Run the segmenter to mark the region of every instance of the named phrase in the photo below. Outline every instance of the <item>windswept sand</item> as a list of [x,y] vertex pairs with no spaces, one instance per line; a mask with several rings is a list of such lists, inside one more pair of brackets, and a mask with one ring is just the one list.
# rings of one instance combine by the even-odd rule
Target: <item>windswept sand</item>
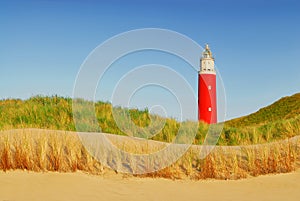
[[137,200],[142,201],[154,200],[152,201],[168,200],[173,201],[182,200],[186,201],[201,200],[214,200],[223,201],[244,200],[285,201],[300,200],[300,171],[286,174],[272,175],[263,176],[241,180],[222,181],[214,180],[199,181],[179,180],[174,181],[165,179],[137,178],[132,177],[126,178],[117,175],[97,176],[93,176],[82,173],[39,173],[19,171],[12,171],[10,172],[0,172],[0,201],[70,201],[91,201],[108,200],[112,201],[129,200],[133,201]]

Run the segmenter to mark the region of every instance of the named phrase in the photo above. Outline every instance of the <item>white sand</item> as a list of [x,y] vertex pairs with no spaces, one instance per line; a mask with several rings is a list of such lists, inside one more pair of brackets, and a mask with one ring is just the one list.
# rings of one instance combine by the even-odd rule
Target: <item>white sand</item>
[[216,200],[221,201],[232,200],[246,200],[283,201],[300,200],[300,171],[286,174],[263,176],[241,180],[233,181],[220,181],[216,180],[196,181],[179,180],[175,181],[164,179],[138,178],[126,178],[124,179],[119,176],[110,175],[106,176],[93,176],[82,173],[40,173],[18,171],[0,172],[0,201],[69,201],[85,201],[103,200],[107,201],[132,200],[146,201],[149,200],[157,201],[166,200],[174,201],[181,200],[187,201],[200,200]]

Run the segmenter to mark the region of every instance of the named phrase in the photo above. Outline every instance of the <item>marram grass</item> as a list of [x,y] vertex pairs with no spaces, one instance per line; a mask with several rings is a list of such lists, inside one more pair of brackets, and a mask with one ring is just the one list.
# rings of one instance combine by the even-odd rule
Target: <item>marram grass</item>
[[[204,159],[199,158],[201,145],[204,141],[209,125],[200,122],[192,147],[176,162],[170,166],[158,171],[141,175],[134,175],[141,177],[152,177],[201,179],[213,178],[218,179],[236,179],[265,174],[289,172],[297,168],[299,163],[299,143],[298,136],[300,132],[299,93],[293,96],[285,98],[268,107],[263,109],[252,115],[226,122],[215,149]],[[47,171],[70,172],[81,171],[101,175],[114,171],[106,167],[90,155],[79,139],[74,125],[72,109],[72,99],[55,96],[49,97],[36,96],[26,100],[12,99],[0,100],[0,169],[5,171],[18,169],[43,172]],[[147,109],[143,110],[118,108],[114,109],[127,111],[136,126],[142,128],[150,124],[150,116],[166,122],[163,129],[150,139],[163,142],[158,147],[151,143],[133,142],[128,139],[119,141],[121,135],[128,135],[133,136],[140,130],[128,129],[125,133],[119,129],[114,120],[112,113],[112,107],[111,103],[97,102],[95,106],[95,111],[101,132],[116,134],[113,143],[121,149],[131,153],[140,154],[150,153],[173,141],[182,123],[170,118],[166,119],[149,114]],[[135,172],[135,166],[134,161],[129,161],[129,167]],[[115,159],[107,157],[108,163]],[[271,121],[266,121],[265,117],[269,117]],[[87,129],[92,126],[87,125]]]
[[[262,109],[256,113],[251,115],[226,122],[217,145],[237,145],[258,144],[272,142],[279,140],[287,139],[300,134],[300,94],[296,95],[282,99],[270,106]],[[0,130],[6,130],[20,128],[38,128],[59,130],[72,131],[76,130],[73,119],[72,106],[72,99],[55,96],[47,97],[36,96],[26,100],[12,99],[0,100]],[[113,108],[111,103],[99,102],[95,102],[95,111],[99,127],[101,132],[132,136],[139,131],[132,128],[127,128],[126,133],[120,130],[115,122],[112,112]],[[156,135],[150,139],[166,142],[172,142],[176,136],[181,123],[171,118],[164,119],[161,117],[152,115],[153,118],[160,119],[165,122],[163,129]],[[131,109],[114,108],[115,109],[127,111],[136,127],[142,128],[150,124],[150,115],[147,109],[143,110]],[[199,145],[203,143],[209,126],[200,121],[197,133],[195,137],[194,144]],[[86,123],[86,131],[93,126]],[[269,122],[263,117],[268,116],[271,118]],[[128,123],[125,121],[120,124]]]
[[[297,168],[300,160],[300,143],[298,137],[291,138],[293,139],[262,145],[238,146],[218,146],[204,159],[199,159],[199,154],[201,146],[193,146],[176,162],[170,166],[156,172],[132,176],[147,177],[158,177],[176,179],[193,179],[195,180],[213,178],[214,179],[237,179],[272,173],[283,173],[292,171]],[[20,169],[41,172],[49,171],[68,172],[82,171],[91,174],[102,175],[113,171],[109,168],[104,167],[88,153],[75,132],[71,132],[39,129],[15,129],[17,130],[2,131],[0,135],[0,169],[4,171]],[[118,146],[128,152],[136,153],[137,150],[146,153],[151,152],[156,149],[155,144],[150,143],[146,146],[130,140],[120,141],[117,136],[115,143],[123,142]],[[129,164],[133,169],[136,164]],[[107,160],[117,160],[108,157]]]

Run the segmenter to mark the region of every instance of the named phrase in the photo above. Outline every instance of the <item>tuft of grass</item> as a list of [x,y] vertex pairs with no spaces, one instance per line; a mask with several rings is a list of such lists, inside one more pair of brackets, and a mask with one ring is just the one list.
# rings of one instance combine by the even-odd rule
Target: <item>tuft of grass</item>
[[19,130],[12,130],[8,132],[2,132],[0,136],[0,169],[5,171],[10,170],[18,169],[36,171],[50,171],[67,172],[82,171],[100,174],[103,170],[103,166],[89,155],[81,143],[76,133],[67,133],[63,131],[59,131],[31,130],[32,129],[26,130],[21,129]]

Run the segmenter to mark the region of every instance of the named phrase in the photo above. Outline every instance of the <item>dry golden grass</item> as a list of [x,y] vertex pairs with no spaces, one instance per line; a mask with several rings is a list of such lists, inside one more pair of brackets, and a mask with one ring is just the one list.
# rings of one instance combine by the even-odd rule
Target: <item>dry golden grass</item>
[[[238,179],[272,173],[281,173],[290,172],[298,168],[300,159],[299,142],[298,137],[294,137],[289,140],[262,145],[244,146],[218,146],[204,159],[199,158],[200,152],[203,147],[199,146],[191,146],[185,154],[174,164],[159,171],[135,176],[144,177],[160,177],[174,179],[195,179],[195,180],[212,178],[217,179]],[[87,173],[96,174],[114,173],[115,171],[105,167],[91,156],[82,144],[78,136],[75,132],[56,131],[36,129],[16,129],[18,130],[2,131],[0,134],[0,169],[4,171],[18,169],[34,171],[49,171],[68,172],[83,171]],[[108,137],[115,146],[127,152],[138,154],[143,154],[152,153],[165,147],[169,144],[159,142],[143,140],[118,136],[108,135]],[[127,165],[134,169],[135,167],[134,161],[129,160]],[[108,156],[106,160],[118,160]]]
[[81,144],[76,133],[60,131],[53,131],[33,129],[22,129],[18,130],[13,130],[2,132],[0,136],[0,169],[5,170],[3,171],[14,169],[20,169],[36,171],[48,171],[71,172],[79,170],[89,172],[96,174],[101,173],[103,169],[103,167],[89,155]]

